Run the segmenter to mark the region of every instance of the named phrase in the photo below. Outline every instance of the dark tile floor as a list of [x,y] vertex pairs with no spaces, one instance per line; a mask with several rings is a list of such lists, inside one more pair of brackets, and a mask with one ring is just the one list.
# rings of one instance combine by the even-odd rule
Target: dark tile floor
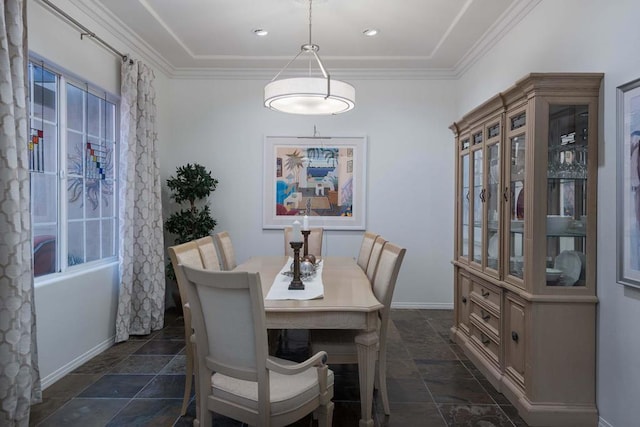
[[[193,398],[186,416],[179,417],[184,387],[184,337],[182,319],[169,312],[163,330],[116,345],[86,363],[45,390],[43,402],[32,407],[30,426],[53,426],[155,426],[191,426],[196,411]],[[452,321],[452,310],[392,310],[392,323],[389,334],[388,367],[388,389],[392,416],[385,417],[379,395],[374,398],[374,418],[376,426],[444,426],[521,427],[526,425],[503,395],[497,392],[475,367],[466,358],[460,348],[447,339]],[[334,426],[357,426],[360,412],[357,365],[332,366],[335,374],[334,404]],[[295,360],[307,357],[306,334],[290,330],[288,348],[280,355]],[[217,426],[243,426],[238,422],[216,415],[213,423]],[[294,425],[298,427],[314,425],[310,416]]]

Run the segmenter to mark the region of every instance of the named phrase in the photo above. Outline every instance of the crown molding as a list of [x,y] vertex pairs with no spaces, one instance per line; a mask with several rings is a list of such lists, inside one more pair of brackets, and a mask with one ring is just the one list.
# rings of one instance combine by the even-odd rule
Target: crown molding
[[[181,79],[265,80],[271,80],[279,70],[266,69],[218,68],[207,67],[197,68],[180,68],[175,66],[118,18],[98,0],[67,0],[109,32],[109,35],[117,40],[132,52],[139,55],[170,78]],[[371,80],[443,80],[458,79],[528,14],[542,0],[514,0],[514,3],[486,33],[482,36],[453,68],[442,69],[384,68],[360,69],[332,69],[332,77]]]
[[110,36],[114,38],[124,45],[130,52],[122,52],[130,56],[139,55],[143,58],[150,64],[162,72],[168,77],[172,77],[175,71],[174,66],[137,34],[127,26],[99,1],[93,0],[67,0],[81,11],[108,31]]
[[513,5],[503,13],[503,14],[457,63],[454,68],[456,78],[460,78],[473,65],[490,50],[527,15],[542,1],[540,0],[515,0]]

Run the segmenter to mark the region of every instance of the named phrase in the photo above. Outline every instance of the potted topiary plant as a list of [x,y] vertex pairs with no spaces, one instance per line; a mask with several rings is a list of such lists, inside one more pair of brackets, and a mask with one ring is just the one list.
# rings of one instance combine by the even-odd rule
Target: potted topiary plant
[[[195,163],[182,166],[177,168],[175,177],[171,176],[167,181],[167,185],[171,192],[171,197],[178,205],[188,201],[188,207],[182,208],[177,212],[172,213],[165,222],[165,228],[167,232],[175,235],[174,244],[179,244],[210,235],[218,222],[212,217],[207,198],[216,188],[218,182],[204,166]],[[175,273],[170,262],[167,267],[167,275],[171,280],[175,280]],[[180,303],[177,307],[182,307]]]

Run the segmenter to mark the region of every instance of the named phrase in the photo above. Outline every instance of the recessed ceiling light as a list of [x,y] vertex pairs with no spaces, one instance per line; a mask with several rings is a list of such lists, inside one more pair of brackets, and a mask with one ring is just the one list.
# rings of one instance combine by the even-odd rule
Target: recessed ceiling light
[[268,31],[264,29],[258,28],[259,29],[254,29],[253,32],[256,36],[263,37],[267,35],[268,35]]
[[363,32],[364,35],[370,37],[376,36],[379,32],[377,29],[373,28],[371,29],[365,29]]

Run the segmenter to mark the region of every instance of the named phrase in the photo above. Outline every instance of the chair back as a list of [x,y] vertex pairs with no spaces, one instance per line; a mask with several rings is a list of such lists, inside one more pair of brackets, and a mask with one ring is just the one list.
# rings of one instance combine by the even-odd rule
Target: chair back
[[[323,228],[318,227],[316,228],[310,228],[310,233],[308,237],[308,248],[307,253],[315,255],[316,257],[320,257],[322,254]],[[284,227],[284,254],[288,256],[293,256],[293,250],[290,245],[291,240],[293,233],[293,227]]]
[[377,266],[381,254],[384,246],[387,242],[383,237],[377,236],[375,240],[372,248],[370,257],[367,265],[366,274],[371,283],[373,284]]
[[212,236],[206,236],[196,240],[200,254],[201,255],[203,268],[209,270],[221,270],[221,268],[218,256],[218,252],[215,246],[214,241]]
[[192,325],[195,331],[196,347],[199,367],[204,368],[205,374],[204,378],[210,378],[211,372],[218,372],[224,375],[248,381],[264,381],[266,374],[266,361],[268,353],[265,314],[259,273],[212,271],[180,265],[187,280],[187,288],[192,316]]
[[379,260],[373,283],[373,291],[376,298],[384,306],[380,312],[381,321],[380,338],[380,342],[386,346],[386,335],[391,303],[397,279],[406,251],[406,249],[390,242],[386,242],[383,247]]
[[188,299],[186,278],[182,275],[182,271],[176,267],[181,264],[193,267],[203,268],[203,262],[196,241],[190,241],[182,244],[172,246],[168,248],[168,251],[175,274],[181,300],[183,305],[189,301]]
[[357,264],[361,267],[362,270],[366,272],[368,263],[369,261],[375,240],[378,236],[377,234],[367,231],[364,234],[360,249],[357,260]]
[[214,236],[220,254],[221,264],[222,270],[228,271],[233,269],[237,266],[235,253],[234,249],[229,233],[225,231],[218,233]]

